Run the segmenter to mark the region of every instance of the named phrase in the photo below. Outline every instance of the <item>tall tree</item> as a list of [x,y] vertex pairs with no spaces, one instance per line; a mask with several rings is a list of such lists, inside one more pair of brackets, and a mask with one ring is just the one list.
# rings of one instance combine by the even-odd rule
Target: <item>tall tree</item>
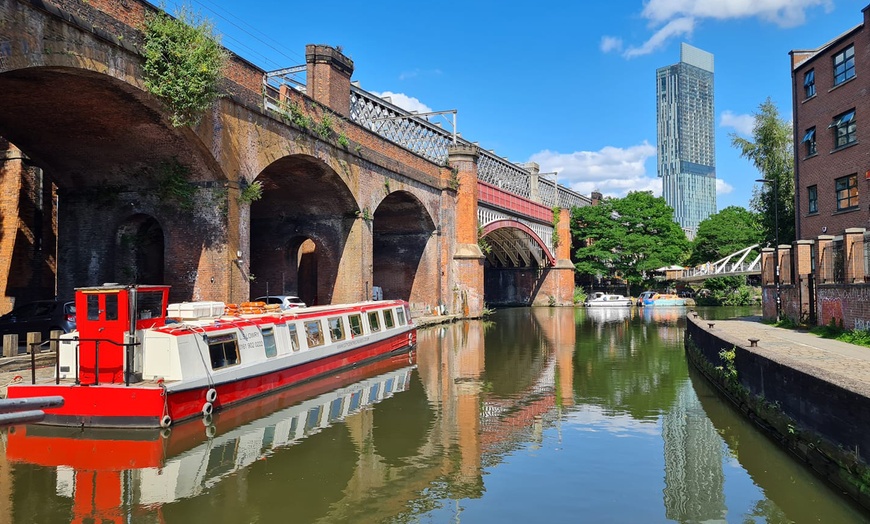
[[772,244],[777,237],[777,222],[780,243],[789,243],[795,239],[794,173],[793,136],[791,125],[780,117],[778,109],[771,99],[767,98],[759,107],[759,111],[754,114],[755,121],[752,141],[730,133],[732,145],[740,151],[741,156],[751,161],[761,174],[766,183],[760,189],[756,189],[750,206],[761,214],[766,241]]
[[577,271],[587,275],[619,276],[631,283],[639,283],[645,280],[653,269],[682,262],[689,250],[689,243],[682,229],[673,220],[673,209],[660,197],[655,197],[649,192],[631,192],[624,198],[606,199],[596,206],[587,206],[572,209],[572,234]]
[[754,244],[761,243],[764,237],[761,226],[759,215],[740,206],[729,206],[704,220],[699,225],[698,231],[692,246],[692,252],[688,264],[693,265],[715,261],[735,252]]

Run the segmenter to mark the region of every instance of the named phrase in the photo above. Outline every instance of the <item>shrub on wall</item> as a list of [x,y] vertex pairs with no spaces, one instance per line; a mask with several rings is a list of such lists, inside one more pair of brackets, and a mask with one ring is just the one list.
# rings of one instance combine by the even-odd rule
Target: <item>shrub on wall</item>
[[212,105],[219,95],[217,86],[227,59],[227,54],[218,41],[210,22],[202,20],[187,8],[182,8],[175,19],[163,12],[147,15],[145,23],[145,40],[143,48],[145,88],[165,103],[169,110],[171,123],[176,127],[197,124],[205,111]]

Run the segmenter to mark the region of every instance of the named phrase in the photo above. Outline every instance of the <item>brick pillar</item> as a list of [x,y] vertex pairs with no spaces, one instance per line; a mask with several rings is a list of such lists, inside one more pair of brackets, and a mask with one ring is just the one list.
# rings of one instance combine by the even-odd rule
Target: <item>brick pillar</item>
[[468,317],[479,317],[484,309],[484,289],[483,268],[484,256],[478,245],[477,192],[477,162],[480,154],[479,147],[475,145],[453,145],[448,147],[449,164],[456,173],[459,184],[456,199],[455,251],[453,257],[454,282],[455,282],[452,312],[461,314]]
[[864,282],[864,228],[848,228],[844,231],[845,269],[845,283]]
[[792,275],[791,252],[791,245],[781,244],[778,250],[779,258],[778,262],[779,266],[780,284],[783,285],[790,285],[794,283],[794,276]]
[[350,105],[350,79],[354,69],[353,61],[338,50],[329,46],[309,44],[306,48],[307,78],[307,94],[316,101],[345,117],[349,117]]
[[816,240],[816,267],[817,283],[822,284],[833,280],[833,261],[828,259],[833,258],[830,250],[834,237],[831,235],[819,235]]
[[542,202],[540,194],[539,183],[539,178],[540,168],[539,164],[532,162],[521,165],[522,167],[530,173],[530,200],[538,203]]
[[555,249],[556,265],[550,272],[552,276],[554,285],[553,289],[556,305],[565,306],[573,306],[574,278],[575,268],[570,258],[571,253],[570,210],[562,207],[559,213],[559,221],[556,229],[559,239],[559,244]]
[[793,243],[792,251],[794,259],[794,269],[795,273],[794,278],[796,286],[799,290],[799,320],[811,319],[811,312],[816,311],[815,304],[810,304],[811,297],[810,292],[810,279],[816,278],[813,272],[812,249],[814,242],[813,240],[798,240]]

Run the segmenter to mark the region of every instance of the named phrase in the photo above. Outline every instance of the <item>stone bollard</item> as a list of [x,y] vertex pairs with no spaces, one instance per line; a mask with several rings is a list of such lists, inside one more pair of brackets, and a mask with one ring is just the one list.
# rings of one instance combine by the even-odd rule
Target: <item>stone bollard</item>
[[3,336],[3,357],[12,357],[18,354],[18,334],[8,334]]
[[[42,339],[41,333],[37,332],[28,332],[27,335],[27,345],[26,350],[29,355],[34,348],[33,344],[37,344],[41,343]],[[40,350],[36,347],[35,353],[38,354]]]
[[[59,343],[57,340],[53,340],[49,343],[50,345],[50,350],[52,354],[57,355],[59,348]],[[49,335],[50,339],[59,339],[64,332],[61,330],[52,330]]]

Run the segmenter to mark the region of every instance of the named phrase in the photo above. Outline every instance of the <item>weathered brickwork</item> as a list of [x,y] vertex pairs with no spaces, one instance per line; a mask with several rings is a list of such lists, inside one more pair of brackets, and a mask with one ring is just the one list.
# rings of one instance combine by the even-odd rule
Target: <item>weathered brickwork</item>
[[[0,133],[40,157],[49,184],[56,184],[62,205],[46,204],[56,230],[58,260],[53,262],[61,295],[75,287],[111,281],[130,281],[131,275],[161,277],[173,286],[172,300],[221,300],[238,303],[260,293],[306,289],[317,303],[355,301],[371,297],[372,286],[383,286],[386,295],[407,298],[416,310],[444,310],[476,316],[483,310],[483,258],[477,245],[476,153],[451,161],[451,168],[435,164],[347,120],[352,62],[335,49],[312,45],[308,74],[311,97],[294,90],[281,90],[279,103],[297,108],[306,118],[302,122],[264,107],[263,70],[236,56],[230,57],[222,87],[226,93],[196,127],[175,129],[168,125],[162,104],[142,90],[141,58],[138,53],[144,21],[154,6],[133,0],[58,0],[50,2],[6,2],[0,16],[15,39],[0,50],[0,71],[21,84],[6,81],[0,103],[8,128],[0,121]],[[559,250],[560,267],[551,269],[535,300],[554,295],[557,303],[569,303],[573,287],[565,240]],[[163,167],[173,161],[185,166],[195,190],[191,207],[161,195],[167,183]],[[128,246],[132,238],[164,263],[157,269],[136,261]],[[262,201],[243,201],[244,189],[257,181],[264,185]],[[36,106],[27,85],[45,85],[40,99],[53,102]],[[17,202],[1,200],[4,229]],[[162,252],[140,240],[148,235],[161,239]],[[299,283],[302,273],[318,281],[313,289]],[[0,256],[15,247],[0,241]],[[3,178],[4,190],[21,183]],[[561,238],[570,238],[565,217]],[[63,129],[68,131],[40,134],[40,129]],[[297,266],[302,259],[313,260],[313,266]],[[301,248],[310,239],[317,248]],[[7,124],[27,121],[29,126]]]

